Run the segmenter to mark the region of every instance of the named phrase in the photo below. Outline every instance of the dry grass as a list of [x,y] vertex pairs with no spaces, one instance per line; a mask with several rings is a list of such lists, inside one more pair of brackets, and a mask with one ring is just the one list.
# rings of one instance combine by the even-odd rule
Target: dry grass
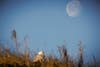
[[[15,29],[12,33],[12,36],[14,40],[16,48],[16,50],[15,48],[16,52],[11,52],[9,48],[1,47],[0,48],[0,67],[99,67],[96,65],[99,65],[100,67],[99,63],[100,65],[100,62],[97,62],[94,56],[93,60],[94,58],[94,62],[90,64],[83,64],[84,59],[83,58],[83,48],[81,47],[79,47],[79,59],[78,60],[80,61],[76,61],[71,58],[70,57],[68,54],[67,50],[63,44],[63,46],[59,46],[58,49],[59,55],[60,53],[60,58],[56,58],[53,54],[48,56],[44,55],[46,56],[42,59],[44,60],[40,62],[39,61],[35,62],[34,63],[32,58],[31,60],[29,56],[30,54],[26,49],[25,51],[25,54],[23,54],[19,53],[17,39],[17,35]],[[26,47],[27,50],[28,44],[25,45]],[[25,43],[27,43],[27,41],[25,38]],[[80,44],[81,46],[81,43]]]
[[[74,60],[70,60],[68,56],[67,56],[68,55],[64,53],[67,51],[63,51],[66,49],[62,47],[60,47],[60,51],[61,53],[62,51],[61,56],[62,58],[63,59],[59,58],[58,59],[55,57],[51,57],[54,55],[50,56],[45,56],[44,61],[40,62],[34,62],[29,59],[29,56],[27,56],[24,54],[19,54],[13,53],[9,50],[11,49],[6,49],[6,48],[1,51],[0,49],[0,67],[96,67],[98,66],[94,63],[95,64],[86,64],[88,65],[83,64],[79,66],[77,65],[81,62],[75,62]],[[64,56],[62,56],[62,55],[66,55]],[[67,59],[67,63],[66,61]],[[96,59],[95,60],[96,62]]]

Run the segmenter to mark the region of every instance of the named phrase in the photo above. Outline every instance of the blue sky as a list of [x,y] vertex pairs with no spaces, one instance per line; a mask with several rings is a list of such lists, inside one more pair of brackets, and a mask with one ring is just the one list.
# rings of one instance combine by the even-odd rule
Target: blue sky
[[12,44],[14,44],[11,38],[11,32],[14,28],[16,30],[18,37],[18,41],[21,45],[21,49],[23,50],[24,37],[27,36],[28,36],[29,42],[29,46],[30,50],[39,51],[39,50],[43,50],[47,53],[52,53],[52,50],[56,55],[57,51],[57,46],[60,45],[64,44],[66,41],[66,48],[68,48],[68,53],[72,56],[77,56],[78,47],[77,43],[78,44],[80,40],[83,42],[84,52],[84,57],[88,59],[93,57],[90,55],[95,55],[96,57],[100,59],[99,51],[100,47],[100,12],[100,4],[99,0],[80,0],[81,6],[82,8],[79,16],[75,17],[71,17],[67,15],[66,10],[66,6],[69,1],[72,1],[70,0],[20,0],[1,0],[0,3],[0,42],[13,49],[16,47]]

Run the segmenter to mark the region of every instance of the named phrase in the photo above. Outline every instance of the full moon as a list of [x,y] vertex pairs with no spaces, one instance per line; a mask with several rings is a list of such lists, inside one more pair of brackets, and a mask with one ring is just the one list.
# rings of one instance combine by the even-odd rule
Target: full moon
[[75,17],[79,15],[80,11],[80,5],[81,7],[80,2],[79,0],[73,0],[69,2],[68,2],[66,6],[66,11],[68,15],[68,16]]

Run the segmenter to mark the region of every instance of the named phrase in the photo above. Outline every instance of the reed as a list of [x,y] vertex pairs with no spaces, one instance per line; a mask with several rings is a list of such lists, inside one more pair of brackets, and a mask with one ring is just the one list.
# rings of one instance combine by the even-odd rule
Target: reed
[[[95,56],[93,56],[93,63],[90,64],[85,64],[83,62],[85,60],[83,59],[83,47],[82,47],[82,42],[79,43],[79,57],[78,57],[78,62],[76,61],[73,58],[68,55],[68,51],[67,51],[67,48],[65,48],[66,46],[64,45],[56,47],[58,48],[58,51],[60,55],[60,58],[58,58],[54,54],[51,54],[47,56],[47,55],[43,55],[42,61],[33,62],[34,59],[31,59],[34,58],[35,55],[34,56],[32,55],[33,54],[28,51],[28,43],[27,43],[27,38],[24,39],[25,45],[24,46],[26,46],[26,48],[25,48],[26,50],[25,50],[25,54],[17,54],[19,50],[19,47],[18,47],[18,42],[17,42],[17,34],[16,34],[16,31],[14,29],[12,33],[12,36],[16,46],[16,53],[13,52],[11,52],[11,50],[8,48],[3,46],[0,46],[0,67],[99,67],[100,66],[100,61],[97,61]],[[30,55],[32,55],[32,56],[31,56],[32,58],[30,58]]]

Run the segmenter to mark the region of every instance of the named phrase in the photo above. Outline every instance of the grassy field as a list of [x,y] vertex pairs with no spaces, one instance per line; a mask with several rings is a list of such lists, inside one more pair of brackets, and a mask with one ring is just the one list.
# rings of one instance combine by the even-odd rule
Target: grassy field
[[[30,57],[31,53],[29,52],[28,52],[27,48],[27,44],[25,44],[26,49],[24,54],[20,53],[19,50],[17,39],[17,35],[15,30],[13,30],[12,35],[13,41],[14,39],[15,45],[16,47],[15,52],[13,52],[8,48],[7,47],[5,48],[1,43],[0,46],[0,67],[100,67],[100,62],[96,60],[95,56],[93,57],[93,61],[92,63],[84,64],[83,53],[83,49],[81,45],[81,41],[79,47],[79,52],[78,52],[79,54],[78,58],[75,58],[79,61],[77,61],[71,58],[68,54],[67,50],[64,45],[57,47],[58,49],[59,55],[60,53],[60,58],[58,58],[54,55],[52,54],[48,56],[44,55],[42,59],[41,60],[40,62],[39,60],[35,62],[34,61],[35,54],[34,56],[33,54],[31,59]],[[25,39],[25,43],[27,43],[27,39]]]
[[[99,65],[95,63],[95,62],[91,64],[85,64],[81,63],[83,64],[80,63],[81,61],[78,62],[73,60],[74,59],[69,59],[68,55],[67,57],[67,52],[65,48],[64,47],[60,47],[59,52],[61,54],[62,60],[61,58],[57,58],[52,55],[53,56],[45,56],[45,58],[42,58],[45,60],[41,61],[33,62],[33,59],[30,59],[30,57],[28,55],[15,52],[16,53],[13,53],[9,50],[11,49],[3,48],[5,49],[0,48],[0,67],[99,67],[96,65]],[[84,60],[82,59],[81,59],[82,61]]]

